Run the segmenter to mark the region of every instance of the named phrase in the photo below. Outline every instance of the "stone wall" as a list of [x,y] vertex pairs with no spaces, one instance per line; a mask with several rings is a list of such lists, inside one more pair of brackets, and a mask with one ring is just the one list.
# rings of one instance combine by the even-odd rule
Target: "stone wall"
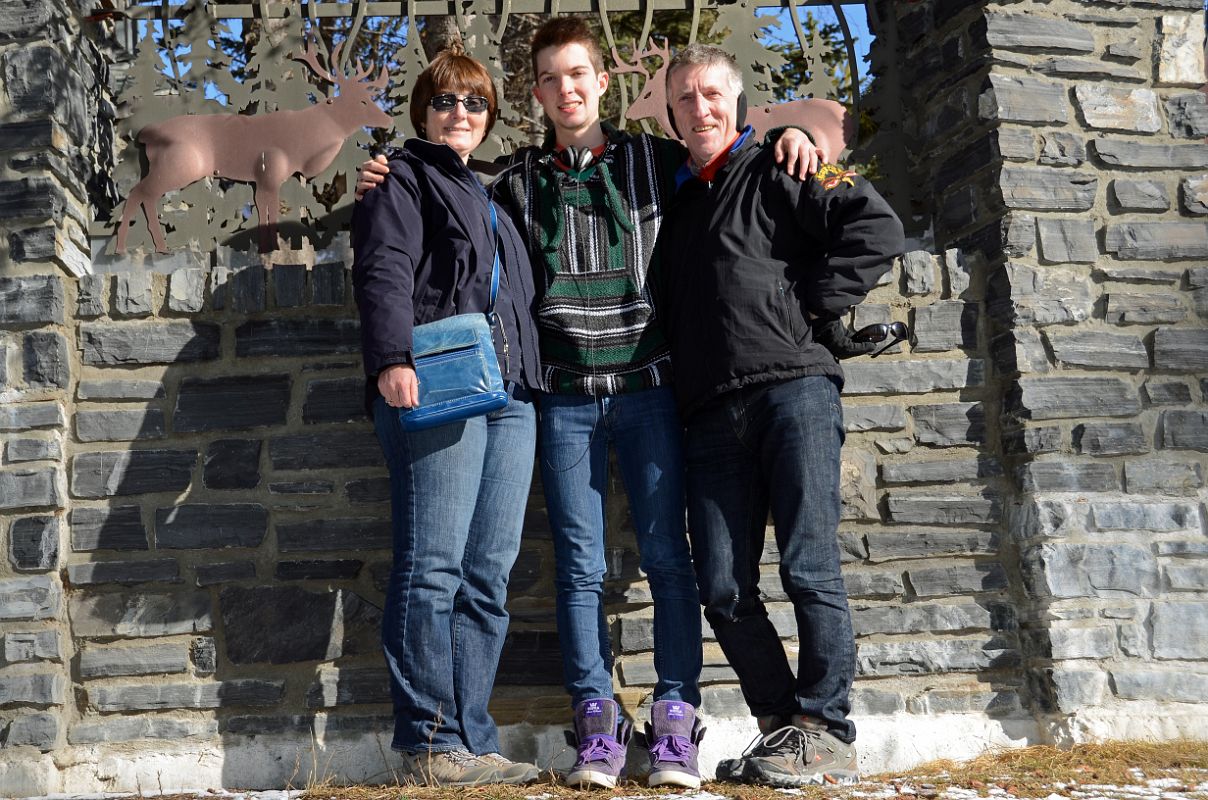
[[[856,322],[911,321],[918,342],[875,359],[847,361],[841,543],[859,649],[855,712],[865,769],[895,768],[996,743],[1063,742],[1095,736],[1203,735],[1208,686],[1208,549],[1204,519],[1205,385],[1208,235],[1196,189],[1206,171],[1202,14],[1186,0],[1138,4],[1066,2],[879,4],[878,69],[905,89],[901,104],[882,103],[882,169],[906,170],[912,250],[858,310]],[[0,202],[0,515],[0,785],[13,794],[149,787],[300,785],[311,779],[390,780],[386,678],[376,642],[389,550],[389,505],[382,457],[362,409],[356,314],[350,300],[347,245],[261,258],[232,250],[116,258],[104,254],[107,237],[90,223],[87,155],[105,129],[104,69],[67,8],[28,0],[0,0],[2,198]],[[509,751],[548,764],[566,761],[560,733],[567,716],[552,609],[552,552],[539,484],[535,485],[511,587],[512,627],[493,706]],[[639,716],[654,683],[651,613],[618,479],[612,481],[609,593],[619,699]],[[728,666],[705,626],[706,766],[743,748],[753,730]],[[764,591],[791,654],[798,648],[769,540]],[[40,57],[65,98],[48,105],[15,67]]]

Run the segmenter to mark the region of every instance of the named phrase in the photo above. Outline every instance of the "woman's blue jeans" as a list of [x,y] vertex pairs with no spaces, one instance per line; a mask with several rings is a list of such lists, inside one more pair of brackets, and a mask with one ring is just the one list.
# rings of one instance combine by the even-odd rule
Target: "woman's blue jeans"
[[506,408],[488,415],[417,432],[404,432],[396,412],[379,397],[374,406],[375,428],[388,463],[391,484],[394,558],[386,598],[381,638],[391,679],[395,724],[392,748],[409,752],[465,749],[478,754],[499,751],[498,731],[487,709],[509,620],[505,606],[508,577],[517,556],[532,473],[535,444],[535,410],[523,388]]
[[613,697],[611,645],[604,609],[606,509],[610,444],[615,450],[640,553],[640,567],[647,576],[654,605],[654,660],[658,679],[653,698],[701,704],[698,684],[702,661],[702,638],[698,595],[686,533],[681,425],[670,388],[660,388],[600,397],[563,394],[542,394],[539,401],[540,457],[542,479],[555,548],[556,613],[566,686],[573,705],[590,698]]
[[[839,391],[832,378],[815,376],[739,388],[716,398],[689,419],[686,434],[689,525],[705,615],[740,683],[746,702],[755,716],[804,714],[825,722],[830,732],[847,743],[855,740],[855,727],[848,717],[855,666],[855,644],[838,549],[840,454],[844,433]],[[797,676],[793,675],[782,644],[759,595],[759,566],[770,509],[780,556],[780,580],[794,608],[800,649]]]

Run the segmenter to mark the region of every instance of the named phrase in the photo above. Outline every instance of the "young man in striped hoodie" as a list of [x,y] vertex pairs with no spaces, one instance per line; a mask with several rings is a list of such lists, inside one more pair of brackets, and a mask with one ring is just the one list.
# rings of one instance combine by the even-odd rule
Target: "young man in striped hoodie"
[[[642,570],[648,579],[654,606],[654,657],[657,681],[646,737],[651,759],[650,785],[700,786],[697,751],[702,729],[696,718],[702,660],[699,596],[685,529],[685,495],[681,424],[676,410],[668,345],[651,300],[647,279],[665,205],[675,191],[675,174],[688,153],[678,142],[645,134],[632,136],[600,120],[599,103],[610,82],[596,37],[579,17],[556,17],[538,28],[531,45],[534,91],[553,127],[542,146],[523,148],[504,162],[512,166],[493,184],[494,195],[525,237],[537,276],[537,320],[545,390],[539,398],[539,460],[555,551],[556,613],[566,688],[573,704],[576,762],[565,781],[572,786],[614,787],[622,772],[631,728],[613,698],[612,655],[604,604],[606,510],[610,445],[626,490]],[[791,129],[779,138],[776,153],[805,179],[819,155],[803,132]],[[379,172],[372,161],[364,163],[362,176]],[[363,176],[358,190],[370,189],[377,181]]]

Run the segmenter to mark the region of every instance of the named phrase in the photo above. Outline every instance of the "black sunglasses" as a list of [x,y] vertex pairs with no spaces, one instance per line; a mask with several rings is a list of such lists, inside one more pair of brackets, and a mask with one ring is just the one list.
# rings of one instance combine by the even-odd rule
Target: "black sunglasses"
[[879,350],[869,356],[875,358],[897,343],[910,340],[911,332],[905,323],[899,321],[891,323],[875,323],[862,328],[851,336],[853,342],[881,342],[892,336],[892,340]]
[[489,109],[489,99],[480,95],[469,95],[463,98],[451,93],[432,96],[428,104],[436,111],[445,112],[453,110],[458,102],[462,103],[468,113],[482,113]]

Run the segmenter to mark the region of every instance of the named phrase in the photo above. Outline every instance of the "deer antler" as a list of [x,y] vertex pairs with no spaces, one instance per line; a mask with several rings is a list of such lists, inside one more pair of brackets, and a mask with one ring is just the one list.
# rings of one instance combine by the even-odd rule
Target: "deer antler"
[[667,37],[663,37],[663,43],[662,47],[656,46],[654,37],[652,35],[648,41],[649,47],[642,50],[640,54],[640,58],[646,58],[652,56],[659,56],[662,60],[662,68],[666,68],[670,60],[670,50]]
[[[338,79],[330,72],[321,66],[318,60],[319,54],[313,38],[308,37],[302,53],[294,56],[295,59],[300,61],[307,65],[316,76],[331,83],[335,84],[339,83]],[[331,61],[337,61],[334,56]],[[339,51],[339,46],[337,46],[336,53]]]
[[633,44],[634,60],[632,64],[625,61],[621,56],[614,45],[611,50],[616,66],[614,72],[618,74],[635,73],[639,73],[649,78],[649,73],[641,64],[642,55],[638,48],[636,39]]

